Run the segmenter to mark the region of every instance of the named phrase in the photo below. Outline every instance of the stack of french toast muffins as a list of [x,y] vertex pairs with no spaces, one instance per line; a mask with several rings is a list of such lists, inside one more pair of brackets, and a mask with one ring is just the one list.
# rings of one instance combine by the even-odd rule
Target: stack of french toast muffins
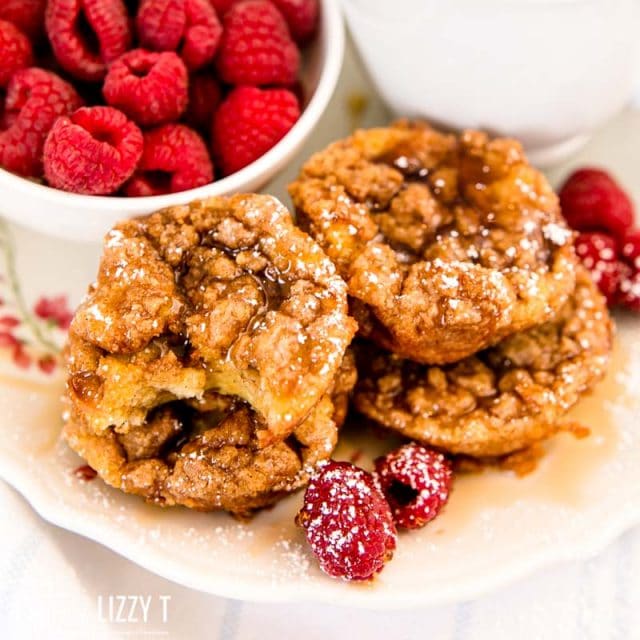
[[331,458],[347,416],[354,429],[371,422],[449,458],[498,460],[530,449],[561,430],[574,428],[564,414],[605,375],[612,339],[612,325],[604,299],[574,252],[574,235],[562,217],[558,199],[543,175],[528,163],[517,141],[490,138],[482,132],[442,133],[421,122],[400,121],[384,128],[360,130],[310,157],[289,189],[294,215],[272,196],[248,194],[211,198],[122,222],[106,235],[98,276],[73,317],[66,353],[68,371],[64,437],[106,483],[160,506],[182,505],[199,510],[225,510],[244,517],[304,486]]

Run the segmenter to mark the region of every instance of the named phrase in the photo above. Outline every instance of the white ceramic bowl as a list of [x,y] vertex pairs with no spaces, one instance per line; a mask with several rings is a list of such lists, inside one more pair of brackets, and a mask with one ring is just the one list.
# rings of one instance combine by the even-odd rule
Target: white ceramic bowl
[[639,2],[635,0],[410,0],[342,0],[349,28],[379,93],[399,116],[420,116],[452,129],[479,128],[521,139],[531,161],[542,166],[553,165],[575,152],[601,124],[624,106],[631,96],[637,67]]
[[166,207],[216,195],[255,191],[263,185],[287,164],[308,137],[326,108],[332,95],[341,69],[344,52],[344,26],[337,0],[322,0],[319,35],[307,51],[302,72],[302,84],[310,98],[299,120],[281,141],[259,159],[236,173],[205,186],[174,194],[136,198],[90,196],[68,193],[32,182],[0,169],[0,215],[14,222],[54,236],[80,241],[101,241],[103,236],[118,220],[148,213]]

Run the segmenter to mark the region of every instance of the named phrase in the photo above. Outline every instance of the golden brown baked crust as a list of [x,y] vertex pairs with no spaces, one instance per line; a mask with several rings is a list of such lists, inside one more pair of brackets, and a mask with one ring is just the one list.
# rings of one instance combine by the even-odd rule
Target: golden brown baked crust
[[74,415],[96,434],[111,427],[122,433],[144,424],[149,410],[177,399],[202,398],[208,389],[245,400],[260,418],[256,438],[263,447],[284,439],[300,425],[331,387],[355,328],[355,322],[348,316],[346,286],[321,248],[294,224],[289,213],[275,198],[258,195],[240,195],[228,198],[220,197],[164,210],[142,218],[122,222],[107,235],[98,277],[72,321],[68,349],[68,394]]
[[256,439],[260,418],[244,403],[235,398],[208,391],[200,401],[175,401],[152,410],[143,425],[126,428],[121,434],[111,427],[96,434],[81,417],[71,414],[64,427],[64,436],[72,449],[81,455],[108,484],[162,506],[182,505],[204,511],[222,509],[241,515],[271,504],[307,483],[309,474],[318,463],[329,458],[337,442],[338,429],[344,420],[348,398],[356,377],[352,354],[347,352],[330,393],[322,397],[306,419],[284,440],[260,447]]
[[520,144],[510,139],[489,139],[484,133],[469,131],[458,137],[439,133],[424,124],[401,122],[385,128],[358,131],[350,138],[333,144],[311,157],[290,189],[301,226],[311,234],[334,261],[348,285],[353,312],[360,326],[360,333],[399,355],[426,363],[451,363],[494,344],[505,336],[550,320],[574,288],[576,262],[571,235],[560,214],[557,198],[544,177],[527,163]]
[[371,343],[359,344],[357,356],[359,379],[354,396],[354,404],[360,412],[379,423],[408,437],[454,453],[478,457],[500,456],[522,449],[550,436],[562,428],[558,421],[581,395],[593,387],[604,375],[611,346],[612,325],[605,302],[585,270],[579,268],[576,290],[555,320],[509,337],[497,345],[458,363],[440,367],[417,364],[383,351]]

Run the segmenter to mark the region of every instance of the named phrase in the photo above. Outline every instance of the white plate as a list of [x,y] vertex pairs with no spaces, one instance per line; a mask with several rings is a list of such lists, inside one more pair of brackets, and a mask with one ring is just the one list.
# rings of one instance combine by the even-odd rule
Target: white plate
[[[503,471],[459,478],[444,514],[424,530],[401,535],[394,559],[371,585],[351,585],[327,578],[319,572],[292,520],[302,496],[293,496],[244,525],[223,514],[203,514],[181,509],[161,510],[106,487],[99,479],[84,483],[72,473],[82,462],[58,440],[60,375],[40,372],[35,364],[23,371],[11,359],[12,349],[0,346],[0,476],[16,487],[45,519],[99,542],[157,574],[202,591],[249,600],[274,601],[314,601],[373,608],[399,608],[471,598],[550,563],[595,554],[627,528],[640,522],[640,317],[620,317],[617,346],[609,378],[570,416],[593,429],[591,437],[581,440],[562,435],[549,444],[549,452],[535,472],[521,479]],[[0,344],[6,343],[4,317],[14,314],[21,323],[9,331],[29,341],[26,350],[33,357],[48,351],[51,341],[62,341],[64,333],[35,318],[32,309],[39,295],[67,294],[73,305],[95,273],[99,249],[55,241],[13,227],[0,233],[0,245],[7,260],[0,286]],[[640,114],[627,112],[598,135],[574,164],[595,161],[612,168],[628,186],[640,185],[636,150],[640,147]],[[344,103],[350,92],[369,91],[357,68],[349,61],[334,106],[303,154],[346,132],[353,123]],[[358,438],[351,434],[341,445],[340,454],[347,457],[360,448],[367,450],[361,459],[365,465],[370,453],[389,445],[366,432]],[[379,104],[371,101],[364,123],[383,122],[385,115]],[[293,165],[272,189],[277,193],[296,170]]]

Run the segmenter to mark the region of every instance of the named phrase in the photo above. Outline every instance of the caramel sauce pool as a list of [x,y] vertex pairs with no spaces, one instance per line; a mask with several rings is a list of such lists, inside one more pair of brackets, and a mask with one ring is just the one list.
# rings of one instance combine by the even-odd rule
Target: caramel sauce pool
[[507,507],[519,500],[559,503],[563,506],[581,508],[590,498],[586,481],[602,464],[614,457],[620,441],[620,434],[608,404],[631,404],[632,400],[621,383],[616,380],[616,373],[624,370],[627,356],[616,339],[606,378],[566,416],[564,422],[575,422],[591,430],[589,437],[579,439],[568,433],[562,433],[550,440],[545,446],[546,454],[538,462],[537,468],[531,474],[521,477],[510,471],[490,470],[479,473],[461,474],[457,476],[452,494],[442,519],[434,521],[435,533],[457,534],[483,510]]

